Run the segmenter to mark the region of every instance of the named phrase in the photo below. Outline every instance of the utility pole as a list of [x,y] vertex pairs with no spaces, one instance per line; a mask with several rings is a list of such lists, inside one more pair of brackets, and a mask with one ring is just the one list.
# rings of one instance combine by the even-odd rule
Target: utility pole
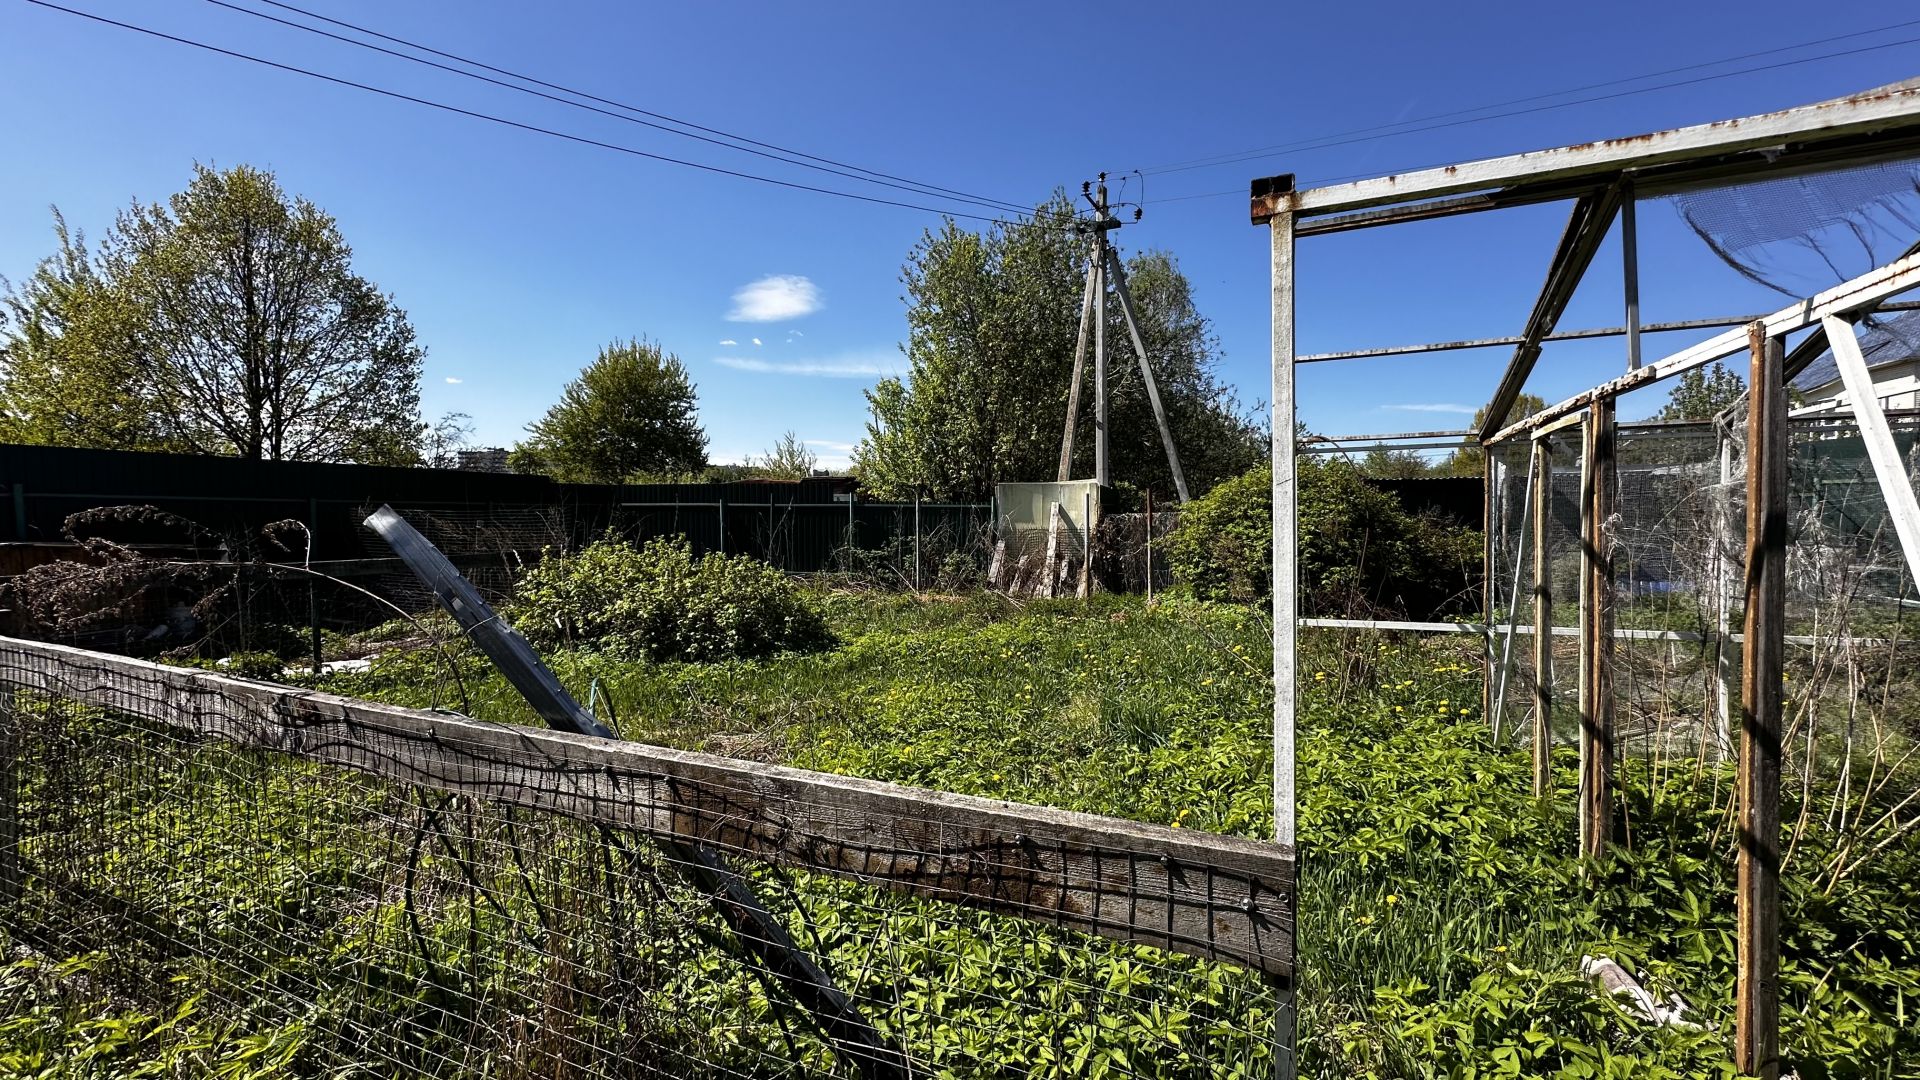
[[1119,225],[1108,210],[1108,194],[1103,171],[1099,176],[1097,194],[1089,195],[1083,183],[1083,194],[1093,206],[1096,216],[1092,226],[1094,248],[1091,271],[1095,283],[1093,313],[1095,413],[1095,481],[1104,490],[1110,486],[1108,413],[1105,328],[1106,320],[1106,283],[1107,231]]
[[[1074,433],[1077,426],[1088,339],[1092,337],[1095,426],[1095,480],[1103,489],[1111,486],[1106,337],[1106,294],[1110,279],[1117,290],[1123,314],[1166,454],[1178,497],[1183,504],[1188,498],[1187,486],[1147,353],[1132,298],[1127,288],[1123,265],[1106,235],[1123,224],[1111,211],[1105,173],[1101,172],[1096,181],[1082,182],[1082,194],[1095,213],[1092,219],[1078,222],[1076,228],[1090,236],[1090,254],[1066,420],[1056,480],[1062,483],[1070,479]],[[1136,204],[1133,220],[1138,221],[1142,212]]]

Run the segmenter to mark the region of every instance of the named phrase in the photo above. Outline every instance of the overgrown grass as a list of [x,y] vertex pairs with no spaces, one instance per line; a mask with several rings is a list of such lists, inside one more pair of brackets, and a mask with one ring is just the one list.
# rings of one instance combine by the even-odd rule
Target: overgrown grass
[[[1301,660],[1301,1073],[1321,1077],[1537,1075],[1642,1077],[1732,1075],[1724,1050],[1732,987],[1732,841],[1724,806],[1727,778],[1718,767],[1667,769],[1630,761],[1624,771],[1627,848],[1603,866],[1582,866],[1573,851],[1573,756],[1559,752],[1554,797],[1535,800],[1524,754],[1492,748],[1479,713],[1479,666],[1471,643],[1328,634],[1310,639]],[[582,700],[594,699],[627,737],[867,777],[1256,837],[1272,831],[1269,625],[1257,609],[1176,601],[1149,608],[1124,597],[1015,606],[995,597],[934,598],[843,594],[818,597],[841,646],[829,652],[712,664],[648,664],[583,651],[554,655],[553,668]],[[1920,835],[1891,833],[1876,857],[1835,880],[1828,855],[1845,838],[1812,831],[1787,866],[1784,993],[1787,1057],[1804,1078],[1920,1076],[1920,945],[1908,931],[1920,909]],[[436,654],[418,650],[383,656],[369,673],[331,678],[327,689],[408,704],[459,708],[489,719],[532,724],[533,716],[477,656],[460,656],[462,694]],[[1683,994],[1707,1030],[1651,1029],[1594,995],[1577,971],[1584,954],[1614,956],[1661,993]],[[955,1000],[975,1029],[1018,1028],[1043,1002],[999,991]],[[967,979],[993,979],[996,948],[1018,948],[1031,966],[1033,944],[968,936],[944,947],[974,956]],[[1123,955],[1099,951],[1042,965],[1078,981],[1109,977]],[[0,1016],[45,1015],[15,980],[0,983]],[[835,960],[857,965],[863,927],[842,928]],[[1006,1061],[1008,1068],[1070,1070],[1071,1062]],[[813,917],[832,913],[831,888],[820,893]],[[1796,821],[1799,791],[1789,790],[1785,820]],[[60,1028],[84,1044],[83,1023]]]

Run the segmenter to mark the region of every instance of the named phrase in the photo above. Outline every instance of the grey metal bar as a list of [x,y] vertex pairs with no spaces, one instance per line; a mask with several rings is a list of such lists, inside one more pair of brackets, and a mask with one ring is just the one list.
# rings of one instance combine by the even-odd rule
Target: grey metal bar
[[[828,973],[797,945],[782,923],[762,905],[749,886],[711,846],[675,840],[659,840],[674,867],[703,893],[749,955],[814,1018],[826,1036],[867,1078],[905,1078],[911,1075],[904,1055],[867,1021]],[[541,718],[556,730],[617,740],[616,735],[577,703],[519,633],[499,617],[435,546],[385,504],[366,519],[366,524],[393,548]]]
[[1639,272],[1637,245],[1636,198],[1631,182],[1627,181],[1622,184],[1622,202],[1620,207],[1625,315],[1629,371],[1641,366]]

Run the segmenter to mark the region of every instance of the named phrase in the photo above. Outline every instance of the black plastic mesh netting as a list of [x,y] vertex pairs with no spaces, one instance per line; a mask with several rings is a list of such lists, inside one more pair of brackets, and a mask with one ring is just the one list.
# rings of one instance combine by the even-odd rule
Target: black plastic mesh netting
[[1807,296],[1899,257],[1920,235],[1920,159],[1907,159],[1676,194],[1669,199],[1686,224],[1727,264],[1749,280],[1793,298]]

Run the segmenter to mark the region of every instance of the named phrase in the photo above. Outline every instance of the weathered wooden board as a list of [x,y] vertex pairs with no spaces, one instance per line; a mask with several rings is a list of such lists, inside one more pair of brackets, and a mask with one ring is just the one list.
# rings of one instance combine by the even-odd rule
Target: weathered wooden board
[[497,724],[234,678],[52,644],[0,638],[0,684],[74,699],[250,749],[273,751],[406,782],[688,841],[950,902],[1291,976],[1295,856],[1290,845],[1223,836],[631,743]]

